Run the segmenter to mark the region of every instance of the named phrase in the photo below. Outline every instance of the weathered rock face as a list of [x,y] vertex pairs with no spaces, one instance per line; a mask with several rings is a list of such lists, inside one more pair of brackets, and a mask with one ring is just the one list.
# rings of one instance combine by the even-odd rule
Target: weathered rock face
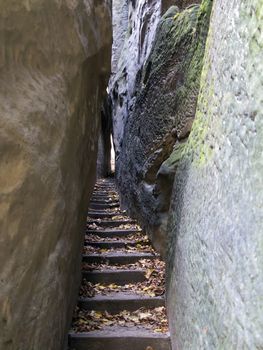
[[0,147],[0,264],[1,268],[0,289],[0,348],[7,350],[55,350],[62,349],[70,319],[74,300],[77,294],[82,237],[89,194],[95,179],[96,167],[97,137],[100,121],[100,107],[102,92],[106,90],[107,77],[110,70],[111,26],[111,12],[106,0],[93,1],[71,0],[58,1],[50,0],[27,1],[15,0],[1,0],[0,5]]
[[179,9],[185,9],[190,6],[194,4],[200,4],[202,0],[166,0],[162,0],[162,14],[164,14],[172,5],[176,5]]
[[113,34],[112,57],[112,74],[116,74],[118,70],[118,64],[125,41],[128,27],[129,7],[129,0],[112,0],[112,16]]
[[197,114],[184,156],[177,171],[170,220],[170,242],[168,278],[168,308],[173,340],[177,340],[178,349],[192,350],[199,349],[263,349],[262,331],[263,327],[262,309],[263,271],[263,237],[262,233],[263,215],[263,111],[263,44],[262,39],[263,23],[262,0],[239,1],[215,0],[206,54]]
[[123,131],[125,123],[134,104],[135,86],[136,77],[139,71],[150,52],[152,43],[155,36],[155,31],[161,15],[162,2],[159,0],[146,1],[148,0],[113,0],[113,34],[112,75],[109,87],[113,109],[113,123],[114,139],[116,155],[118,157],[122,145]]
[[[172,185],[178,157],[181,153],[186,139],[190,132],[195,113],[204,51],[209,19],[210,8],[195,6],[181,12],[178,7],[174,6],[169,9],[159,23],[153,48],[142,70],[140,80],[136,85],[137,95],[133,111],[126,122],[120,155],[117,164],[117,177],[122,195],[122,203],[127,206],[132,215],[137,217],[152,239],[154,245],[163,255],[165,252],[166,230]],[[178,156],[168,159],[174,148]]]
[[110,95],[112,100],[113,114],[113,127],[115,148],[117,159],[121,151],[124,127],[127,120],[132,112],[137,95],[136,80],[140,79],[142,67],[151,51],[152,45],[155,38],[156,30],[162,14],[172,5],[176,5],[181,9],[186,7],[194,3],[197,4],[201,0],[113,0],[113,41],[112,64],[112,75],[109,86]]

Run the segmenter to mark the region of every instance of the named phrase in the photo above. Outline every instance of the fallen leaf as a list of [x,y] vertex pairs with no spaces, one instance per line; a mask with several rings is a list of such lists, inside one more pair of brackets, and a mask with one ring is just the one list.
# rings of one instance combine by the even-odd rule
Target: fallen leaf
[[145,274],[145,276],[148,280],[150,278],[152,274],[155,270],[153,269],[148,269]]

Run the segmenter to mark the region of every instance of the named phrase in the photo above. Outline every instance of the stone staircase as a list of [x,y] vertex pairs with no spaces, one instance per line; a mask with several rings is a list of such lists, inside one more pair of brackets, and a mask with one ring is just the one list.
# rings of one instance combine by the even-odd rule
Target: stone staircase
[[83,269],[82,274],[83,278],[77,307],[73,319],[72,328],[69,334],[69,350],[170,350],[171,348],[165,310],[164,285],[164,264],[149,243],[147,238],[134,220],[130,219],[124,212],[120,210],[119,199],[112,179],[100,179],[96,183],[88,214],[85,244],[83,255]]

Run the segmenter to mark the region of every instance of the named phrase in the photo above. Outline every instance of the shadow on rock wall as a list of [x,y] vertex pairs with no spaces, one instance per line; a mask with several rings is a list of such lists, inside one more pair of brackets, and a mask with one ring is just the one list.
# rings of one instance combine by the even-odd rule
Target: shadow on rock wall
[[86,7],[86,1],[60,1],[42,0],[35,2],[23,2],[19,1],[1,1],[0,8],[0,39],[1,43],[0,56],[0,227],[1,234],[0,259],[1,272],[0,285],[0,348],[7,350],[33,350],[62,349],[66,337],[73,306],[77,293],[80,276],[80,262],[86,211],[90,194],[95,180],[98,135],[101,100],[105,90],[110,69],[111,27],[110,9],[105,1],[100,1],[93,6]]
[[206,6],[194,5],[185,10],[181,11],[175,6],[171,7],[162,18],[158,26],[152,50],[137,80],[136,93],[136,98],[133,110],[126,122],[120,155],[117,164],[117,178],[121,193],[122,202],[129,210],[132,215],[138,218],[140,222],[150,236],[156,249],[165,255],[166,245],[166,238],[168,214],[173,181],[177,166],[184,149],[184,145],[190,132],[195,115],[201,73],[211,6],[211,1],[205,2]]

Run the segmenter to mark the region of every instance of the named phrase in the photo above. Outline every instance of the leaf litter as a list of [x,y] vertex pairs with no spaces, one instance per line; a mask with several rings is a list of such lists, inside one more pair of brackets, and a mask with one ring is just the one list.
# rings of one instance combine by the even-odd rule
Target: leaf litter
[[[123,241],[124,239],[121,237],[115,236],[117,237],[101,237],[97,235],[93,234],[86,234],[85,239],[86,243],[93,242],[106,242],[104,241],[110,242],[114,242]],[[136,232],[128,235],[125,238],[125,241],[135,242],[139,244],[149,244],[149,241],[148,236],[144,235],[143,236],[140,232]]]
[[[93,297],[96,295],[106,295],[110,293],[127,292],[132,292],[135,294],[144,295],[153,297],[158,296],[163,296],[165,292],[165,274],[164,270],[161,265],[155,265],[153,261],[142,259],[140,265],[138,263],[130,265],[132,266],[128,269],[144,269],[145,275],[146,280],[144,282],[134,283],[128,283],[124,285],[118,285],[114,283],[108,284],[99,283],[93,284],[85,279],[83,279],[82,284],[80,290],[80,297]],[[118,267],[118,269],[123,269],[127,268],[126,264]],[[158,261],[161,263],[161,261],[156,259],[155,262]],[[103,266],[109,266],[108,264]]]
[[[83,271],[121,270],[140,270],[144,271],[145,281],[138,283],[128,283],[125,285],[118,285],[114,283],[108,284],[99,283],[93,284],[84,278],[81,286],[79,295],[83,298],[91,298],[97,295],[108,295],[112,293],[122,293],[144,295],[153,297],[158,296],[164,296],[165,290],[165,266],[164,261],[160,260],[150,244],[147,236],[141,231],[129,235],[125,237],[100,237],[95,234],[86,234],[84,252],[86,254],[99,254],[115,252],[124,252],[128,253],[137,252],[148,252],[156,255],[156,259],[141,259],[135,263],[131,264],[120,265],[105,263],[89,263],[83,262],[82,267]],[[132,312],[124,310],[116,314],[112,314],[93,310],[91,311],[84,310],[77,307],[74,313],[72,330],[76,332],[88,332],[114,326],[146,328],[157,333],[164,333],[168,332],[168,324],[166,314],[165,307],[160,307],[152,309],[142,308]],[[101,219],[95,219],[91,217],[87,217],[87,228],[92,230],[123,229],[136,229],[141,230],[139,226],[119,208],[117,207],[102,210],[115,215]],[[105,249],[89,245],[92,242],[121,242],[126,241],[125,248],[109,249]],[[102,190],[98,185],[97,191],[108,196],[104,203],[108,203],[120,199],[115,191]],[[100,210],[94,209],[89,212],[100,212]],[[110,221],[112,224],[102,225]],[[113,221],[128,221],[120,223]],[[153,350],[149,346],[146,350]],[[96,196],[96,190],[93,195]]]
[[83,262],[82,267],[83,271],[92,271],[109,270],[131,270],[142,269],[146,271],[147,270],[155,270],[157,274],[162,274],[164,270],[164,263],[162,260],[158,259],[151,260],[149,259],[140,259],[139,261],[135,263],[122,265],[102,263],[103,264],[93,263],[94,264]]
[[84,246],[83,251],[83,253],[87,255],[90,254],[98,254],[96,255],[115,253],[125,253],[129,254],[134,253],[150,253],[156,255],[158,255],[154,249],[151,246],[147,245],[136,244],[135,246],[132,246],[128,244],[123,248],[112,248],[108,249],[104,248],[100,248],[89,245]]
[[100,226],[99,223],[93,222],[92,224],[88,224],[87,227],[87,229],[92,230],[105,230],[112,229],[114,228],[115,230],[122,229],[131,229],[141,231],[140,227],[138,225],[129,223],[125,224],[114,224],[114,221],[111,225],[104,227],[106,226]]
[[76,332],[88,332],[102,329],[106,326],[112,326],[131,327],[135,326],[139,328],[142,328],[154,331],[156,333],[168,333],[168,324],[166,315],[165,311],[165,307],[159,307],[152,309],[141,308],[135,311],[131,312],[124,310],[117,314],[111,314],[106,311],[104,312],[96,311],[92,310],[92,311],[83,310],[77,307],[74,312],[72,329]]

